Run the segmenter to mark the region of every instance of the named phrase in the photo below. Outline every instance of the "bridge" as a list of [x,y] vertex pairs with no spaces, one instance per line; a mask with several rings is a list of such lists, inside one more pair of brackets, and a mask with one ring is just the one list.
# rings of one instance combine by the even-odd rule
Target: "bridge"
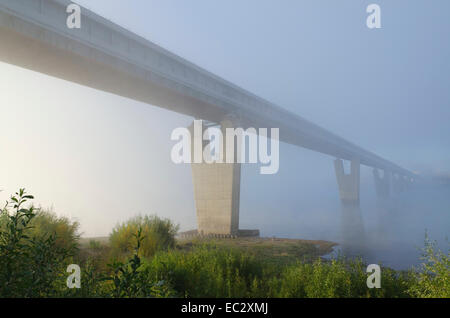
[[[415,174],[312,123],[223,79],[84,8],[81,11],[81,28],[69,29],[66,23],[68,15],[66,9],[71,2],[67,0],[0,0],[0,57],[1,61],[93,88],[129,98],[217,124],[223,129],[230,127],[275,127],[280,129],[280,141],[295,145],[335,157],[334,165],[342,204],[359,205],[359,195],[360,165],[373,167],[376,192],[381,197],[389,196],[391,182],[395,191],[400,191],[416,178]],[[239,201],[241,170],[241,164],[216,164],[192,164],[194,192],[199,231],[205,234],[239,235]],[[343,160],[352,161],[350,174],[344,173]],[[381,177],[379,170],[385,171]]]

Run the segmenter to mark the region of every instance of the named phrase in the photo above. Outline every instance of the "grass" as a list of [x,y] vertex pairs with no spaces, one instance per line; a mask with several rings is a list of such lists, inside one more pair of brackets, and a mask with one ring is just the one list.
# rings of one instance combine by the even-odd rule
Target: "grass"
[[[363,261],[340,258],[326,261],[321,257],[331,252],[335,242],[268,238],[207,239],[175,240],[175,227],[170,221],[152,217],[135,218],[116,227],[109,238],[86,238],[79,241],[76,229],[79,224],[71,224],[67,219],[59,219],[49,214],[42,215],[31,206],[26,208],[25,202],[34,198],[22,189],[12,197],[0,214],[0,297],[222,297],[226,298],[243,297],[255,298],[278,297],[385,297],[389,298],[404,297],[450,297],[450,263],[448,251],[440,251],[433,242],[426,239],[422,267],[409,271],[397,271],[382,267],[381,272],[381,289],[368,289],[366,282],[368,275]],[[66,268],[68,264],[79,264],[81,268],[81,289],[68,289],[66,285]],[[39,227],[34,227],[32,222],[40,216]]]
[[[287,265],[294,264],[299,261],[311,263],[319,257],[329,254],[338,243],[319,240],[305,240],[297,239],[275,238],[246,237],[240,238],[221,238],[223,239],[207,238],[177,239],[175,249],[186,253],[191,252],[197,247],[205,245],[214,246],[221,248],[236,250],[254,258],[258,261],[268,264],[279,265]],[[100,249],[110,249],[109,237],[93,237],[91,238],[81,238],[79,241],[81,250],[83,250],[87,253],[95,254],[95,250]]]
[[[242,253],[253,258],[257,261],[265,265],[276,267],[277,266],[282,267],[295,264],[298,262],[311,263],[319,258],[332,252],[337,243],[319,240],[309,240],[278,238],[243,237],[241,238],[221,238],[223,239],[207,238],[179,239],[176,242],[175,250],[187,253],[193,252],[197,247],[206,246],[219,248],[229,250],[231,249]],[[105,260],[111,257],[111,248],[108,237],[96,237],[92,238],[83,238],[79,239],[81,254],[85,255],[84,259],[88,258],[104,258]]]
[[[383,297],[387,298],[408,297],[450,297],[448,279],[449,275],[448,258],[445,254],[434,254],[432,246],[427,244],[426,254],[430,263],[425,269],[414,271],[398,271],[382,267],[382,289],[368,289],[366,283],[367,276],[366,265],[359,259],[354,260],[341,258],[330,260],[321,258],[332,251],[336,243],[325,241],[314,241],[294,239],[270,238],[237,238],[233,239],[195,238],[178,240],[174,248],[160,251],[151,257],[142,259],[142,265],[136,273],[137,277],[134,284],[140,286],[138,290],[146,290],[157,297],[215,297],[226,298],[243,297],[254,298],[279,297],[283,298],[338,297]],[[94,257],[98,259],[107,255],[104,251],[110,248],[105,238],[82,240],[82,250],[90,252],[94,250],[101,251]]]
[[109,237],[97,237],[87,238],[83,237],[79,239],[80,248],[87,248],[90,246],[91,242],[96,242],[101,245],[105,245],[103,246],[109,245]]
[[333,242],[308,240],[276,238],[254,238],[217,239],[205,238],[198,238],[186,240],[179,240],[177,243],[177,249],[188,252],[192,251],[194,247],[206,244],[229,249],[235,249],[248,255],[253,257],[258,261],[266,264],[283,266],[293,264],[299,261],[306,262],[311,262],[315,260],[319,257],[331,253],[337,244]]

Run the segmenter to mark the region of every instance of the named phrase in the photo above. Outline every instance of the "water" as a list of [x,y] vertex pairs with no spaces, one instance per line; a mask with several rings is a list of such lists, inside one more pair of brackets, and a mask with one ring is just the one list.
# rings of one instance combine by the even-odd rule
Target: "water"
[[[354,208],[342,207],[342,234],[339,247],[326,257],[328,258],[335,257],[340,253],[349,257],[362,256],[365,262],[378,264],[400,270],[404,270],[419,266],[421,262],[422,251],[425,241],[425,235],[428,234],[429,238],[437,243],[437,247],[447,253],[449,245],[447,240],[450,229],[450,188],[443,186],[419,186],[385,201],[377,200],[371,207],[361,210]],[[360,217],[365,217],[365,222],[354,221]]]

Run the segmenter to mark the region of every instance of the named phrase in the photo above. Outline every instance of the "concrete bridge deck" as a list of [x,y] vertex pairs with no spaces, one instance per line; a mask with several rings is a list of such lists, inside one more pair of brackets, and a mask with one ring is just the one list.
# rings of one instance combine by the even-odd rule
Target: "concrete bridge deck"
[[[361,164],[383,170],[389,174],[394,174],[411,179],[415,177],[413,173],[318,126],[231,83],[181,58],[145,39],[109,21],[82,7],[80,29],[71,29],[66,26],[68,0],[0,0],[0,61],[8,63],[97,89],[133,99],[197,118],[219,123],[231,115],[239,118],[239,127],[279,128],[281,141],[303,147],[342,159],[352,160],[352,171],[350,176],[344,175],[340,160],[334,163],[342,200],[359,202],[359,168]],[[211,178],[205,167],[193,165],[193,173],[199,230],[219,234],[230,234],[238,232],[239,208],[240,167],[226,165],[207,168],[214,171],[215,179]],[[219,185],[220,190],[212,197],[205,196],[207,188]],[[385,184],[376,179],[379,186]],[[195,179],[207,180],[200,182]],[[209,227],[214,223],[218,226]]]
[[26,68],[134,99],[194,117],[219,123],[226,115],[234,114],[240,117],[243,126],[280,128],[280,140],[289,143],[348,160],[359,158],[361,164],[386,170],[413,177],[411,172],[360,147],[308,121],[297,115],[267,101],[179,57],[143,38],[105,19],[86,9],[82,9],[81,29],[69,29],[66,25],[67,16],[66,9],[70,1],[64,0],[0,0],[0,60]]

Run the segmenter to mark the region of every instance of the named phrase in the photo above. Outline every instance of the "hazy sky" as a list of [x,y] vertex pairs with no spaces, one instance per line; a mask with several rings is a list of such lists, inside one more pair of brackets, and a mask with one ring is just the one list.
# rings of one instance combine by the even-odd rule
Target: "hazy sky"
[[[450,1],[371,1],[227,0],[220,1],[200,0],[191,1],[173,0],[78,0],[80,4],[214,73],[306,118],[353,142],[411,170],[450,171],[450,33]],[[196,228],[190,166],[175,166],[170,159],[170,134],[174,128],[189,125],[192,119],[151,106],[0,63],[0,184],[2,201],[20,187],[26,187],[43,206],[53,206],[56,212],[80,220],[85,237],[107,235],[116,223],[139,213],[153,213],[173,219],[185,230]],[[257,166],[245,166],[242,173],[241,202],[241,228],[261,228],[264,235],[292,236],[322,239],[337,239],[335,227],[339,202],[331,157],[283,144],[280,150],[280,172],[273,176],[261,176]],[[382,8],[382,29],[372,31],[366,27],[366,6],[374,2]],[[374,193],[370,168],[362,169],[362,206],[370,204]],[[447,220],[439,232],[446,232]]]

